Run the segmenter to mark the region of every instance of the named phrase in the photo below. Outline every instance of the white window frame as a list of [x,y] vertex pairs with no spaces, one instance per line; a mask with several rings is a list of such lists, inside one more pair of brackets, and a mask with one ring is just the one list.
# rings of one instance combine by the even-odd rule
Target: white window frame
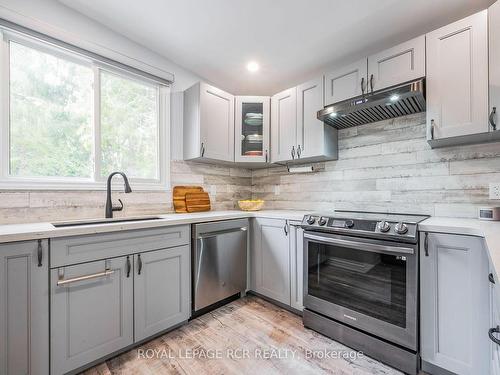
[[[114,74],[120,77],[137,81],[143,84],[153,86],[157,91],[158,138],[157,152],[158,179],[129,178],[132,189],[136,191],[159,190],[170,190],[170,87],[152,80],[89,58],[63,48],[32,37],[0,29],[0,189],[21,190],[105,190],[107,177],[101,176],[100,118],[100,78],[102,72]],[[10,78],[10,66],[9,45],[11,41],[64,59],[90,68],[93,72],[93,99],[92,106],[93,150],[92,154],[93,172],[91,178],[67,177],[28,177],[10,176],[10,146],[9,142],[10,120],[9,86]],[[120,184],[114,184],[113,188],[121,189]]]

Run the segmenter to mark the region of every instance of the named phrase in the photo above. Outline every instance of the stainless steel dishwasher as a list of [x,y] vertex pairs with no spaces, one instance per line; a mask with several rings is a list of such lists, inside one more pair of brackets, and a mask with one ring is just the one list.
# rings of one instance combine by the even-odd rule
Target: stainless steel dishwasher
[[192,229],[192,297],[193,301],[192,306],[193,316],[199,315],[228,301],[235,298],[244,293],[246,289],[247,271],[248,219],[237,219],[199,224],[193,224]]

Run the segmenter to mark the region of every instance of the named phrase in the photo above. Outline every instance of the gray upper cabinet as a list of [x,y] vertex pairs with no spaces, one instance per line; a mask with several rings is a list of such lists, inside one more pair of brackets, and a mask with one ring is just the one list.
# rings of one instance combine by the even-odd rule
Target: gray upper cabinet
[[290,264],[290,290],[291,298],[290,305],[297,310],[302,311],[303,309],[303,279],[304,275],[303,264],[303,230],[300,226],[301,222],[290,222],[289,227],[290,227],[289,238]]
[[71,266],[57,268],[50,270],[51,298],[51,374],[58,375],[76,369],[133,343],[133,273],[131,267],[131,257],[120,257],[107,260],[103,260]]
[[338,157],[337,138],[337,130],[321,121],[317,119],[317,111],[323,108],[323,78],[321,77],[300,85],[296,87],[297,95],[297,138],[296,153],[294,161],[299,162],[315,161],[336,159]]
[[271,114],[272,118],[271,127],[271,161],[274,163],[287,161],[296,157],[296,141],[297,137],[296,130],[297,125],[296,110],[296,89],[292,88],[283,91],[275,95],[271,99]]
[[189,283],[190,277],[190,246],[180,246],[175,248],[153,251],[134,255],[134,285],[135,341],[137,342],[188,320],[190,313],[189,299],[190,293]]
[[286,220],[259,218],[254,218],[252,222],[251,280],[252,289],[260,294],[287,305],[290,305],[290,258],[288,232],[289,228]]
[[490,322],[489,302],[488,261],[483,239],[478,237],[430,233],[421,233],[421,242],[424,246],[420,253],[421,274],[420,278],[421,310],[421,352],[424,372],[437,373],[435,366],[457,374],[488,374],[490,362],[489,358],[490,348],[488,332]]
[[423,35],[416,38],[368,57],[368,73],[367,82],[369,92],[382,89],[420,78],[425,77],[425,36]]
[[272,97],[271,146],[272,153],[271,162],[276,163],[296,163],[337,159],[338,154],[337,141],[337,130],[325,124],[317,119],[317,111],[323,108],[323,78],[319,77],[293,88],[284,91]]
[[500,38],[500,1],[496,1],[488,10],[489,18],[489,97],[490,104],[489,113],[490,130],[500,130],[499,124],[500,116]]
[[324,104],[325,106],[346,100],[366,93],[367,87],[367,59],[364,58],[354,63],[349,65],[335,70],[325,75],[324,100]]
[[426,34],[427,50],[426,54],[427,70],[426,90],[427,96],[427,137],[429,141],[434,141],[454,137],[458,137],[488,132],[488,28],[487,11],[485,10]]
[[0,373],[6,375],[49,375],[49,308],[48,273],[48,240],[42,240],[0,245]]
[[325,85],[324,89],[325,101],[325,106],[336,103],[375,91],[424,77],[426,75],[425,62],[425,36],[423,35],[409,41],[357,61],[349,65],[333,70],[325,75]]
[[235,125],[234,108],[234,96],[217,88],[203,82],[199,82],[184,92],[184,119],[183,117],[184,145],[183,149],[184,155],[184,160],[199,160],[229,162],[234,162],[234,129]]

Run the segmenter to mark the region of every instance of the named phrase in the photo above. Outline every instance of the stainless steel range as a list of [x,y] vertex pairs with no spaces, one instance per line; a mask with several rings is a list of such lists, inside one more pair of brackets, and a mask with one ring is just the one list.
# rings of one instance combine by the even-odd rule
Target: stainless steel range
[[304,325],[407,373],[416,374],[418,369],[418,251],[418,223],[428,217],[419,215],[368,213],[345,211],[336,211],[327,215],[313,214],[304,216],[302,224],[304,231]]

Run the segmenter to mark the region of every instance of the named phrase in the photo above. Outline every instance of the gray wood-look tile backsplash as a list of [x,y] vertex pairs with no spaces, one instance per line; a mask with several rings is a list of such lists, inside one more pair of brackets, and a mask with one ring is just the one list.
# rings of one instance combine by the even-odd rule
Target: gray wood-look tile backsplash
[[[415,213],[457,217],[477,217],[477,210],[479,206],[500,204],[500,201],[488,200],[489,182],[500,182],[500,143],[452,147],[432,150],[425,140],[425,113],[417,114],[343,130],[339,132],[339,160],[314,164],[317,173],[291,174],[283,167],[252,171],[253,197],[265,199],[267,209],[304,209],[322,211],[338,209]],[[279,185],[279,195],[275,194],[275,185]]]
[[[291,174],[282,166],[252,171],[227,167],[179,161],[171,161],[171,185],[202,185],[211,196],[213,210],[237,209],[237,200],[252,197],[266,199],[266,209],[298,209],[326,211],[336,208],[341,209],[419,213],[443,216],[476,217],[479,206],[500,204],[487,198],[489,182],[500,182],[500,143],[453,147],[431,150],[425,139],[425,113],[423,113],[339,131],[339,160],[314,164],[315,172],[306,174]],[[0,191],[0,224],[104,217],[105,191]],[[114,199],[122,198],[126,209],[115,216],[143,215],[166,213],[173,211],[171,192],[134,192],[130,194],[114,193]],[[279,194],[275,194],[275,185],[279,185]]]
[[[106,195],[105,191],[24,191],[20,192],[0,191],[0,224],[79,219],[104,217],[104,208]],[[226,167],[179,161],[171,161],[171,185],[200,185],[211,194],[212,209],[219,210],[235,209],[237,199],[247,199],[251,197],[251,171]],[[113,200],[122,199],[125,209],[121,212],[114,212],[115,217],[168,213],[173,211],[171,191],[134,191],[128,195],[117,191],[113,193]],[[121,182],[115,181],[118,187]]]

